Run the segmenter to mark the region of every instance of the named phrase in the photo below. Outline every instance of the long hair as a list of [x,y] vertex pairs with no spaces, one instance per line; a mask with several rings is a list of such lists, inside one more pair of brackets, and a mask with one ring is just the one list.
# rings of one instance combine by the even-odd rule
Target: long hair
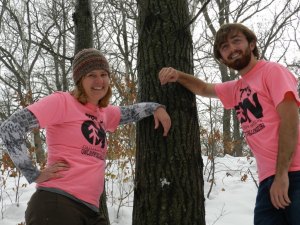
[[219,30],[217,31],[213,48],[214,55],[217,60],[220,60],[222,57],[219,51],[220,46],[225,42],[227,41],[228,35],[232,33],[233,32],[242,32],[245,36],[248,42],[249,43],[253,42],[255,45],[255,47],[252,52],[257,59],[259,59],[260,56],[259,53],[256,43],[257,42],[257,38],[253,31],[250,30],[250,29],[243,25],[239,23],[229,23],[221,26]]
[[[84,105],[88,102],[87,100],[87,96],[82,85],[83,76],[77,83],[74,89],[70,92],[78,101]],[[112,95],[112,91],[111,86],[109,86],[106,94],[103,98],[99,100],[98,105],[100,107],[107,107],[109,103],[110,99]]]

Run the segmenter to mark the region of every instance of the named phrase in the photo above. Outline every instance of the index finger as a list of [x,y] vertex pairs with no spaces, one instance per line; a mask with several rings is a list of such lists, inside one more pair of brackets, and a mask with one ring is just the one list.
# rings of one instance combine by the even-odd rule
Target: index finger
[[177,70],[171,67],[167,67],[169,68],[165,68],[163,69],[165,70],[161,71],[160,78],[161,84],[165,84],[169,82],[176,82],[178,78],[179,75],[178,74]]
[[163,84],[164,84],[166,69],[167,68],[162,68],[159,73],[159,79],[162,85]]

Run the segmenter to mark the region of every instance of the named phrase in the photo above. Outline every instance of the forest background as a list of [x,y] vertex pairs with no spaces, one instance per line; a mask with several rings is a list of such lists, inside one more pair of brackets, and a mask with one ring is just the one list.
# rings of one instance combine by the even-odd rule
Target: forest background
[[[74,17],[75,1],[61,0],[48,1],[28,0],[0,0],[0,120],[4,120],[17,110],[35,102],[40,98],[56,91],[70,91],[73,87],[71,76],[71,65],[74,52]],[[299,80],[300,70],[300,58],[299,54],[300,46],[299,15],[300,3],[296,0],[276,0],[272,1],[240,0],[233,1],[223,0],[208,1],[198,0],[188,0],[191,23],[189,24],[193,40],[193,47],[194,75],[210,82],[217,82],[230,80],[235,77],[235,71],[228,70],[217,63],[212,54],[212,47],[215,31],[225,22],[240,22],[251,28],[257,35],[261,58],[278,62],[288,67]],[[137,75],[137,65],[138,31],[137,26],[138,14],[137,1],[109,0],[100,1],[94,0],[92,4],[94,36],[94,47],[101,50],[108,58],[113,72],[111,77],[114,95],[112,104],[123,105],[136,103],[138,90],[148,87],[139,86]],[[227,154],[234,156],[252,156],[245,143],[233,111],[224,110],[218,100],[197,98],[197,104],[200,129],[200,140],[202,155],[208,157],[210,175],[207,179],[213,189],[214,177],[214,157],[223,157]],[[108,197],[113,197],[114,186],[118,185],[121,194],[113,200],[121,207],[134,189],[132,184],[123,189],[123,184],[132,183],[135,178],[136,129],[135,125],[127,125],[119,128],[116,133],[109,135],[110,142],[106,176],[107,180],[106,186]],[[45,135],[43,131],[34,131],[28,138],[28,146],[33,157],[40,166],[44,167],[46,155]],[[14,177],[19,181],[23,178],[9,161],[5,153],[1,159],[1,196],[5,191],[7,177]],[[171,6],[175,5],[176,1],[170,1]],[[22,186],[27,184],[16,182]]]

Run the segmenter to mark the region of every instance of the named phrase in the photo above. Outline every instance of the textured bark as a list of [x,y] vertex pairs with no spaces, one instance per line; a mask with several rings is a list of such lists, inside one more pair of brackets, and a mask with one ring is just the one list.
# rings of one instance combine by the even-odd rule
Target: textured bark
[[232,155],[232,148],[234,144],[231,137],[231,125],[230,127],[231,121],[231,114],[232,110],[228,110],[224,109],[223,112],[222,120],[223,122],[223,144],[224,154],[227,154]]
[[[110,225],[109,215],[108,213],[107,204],[106,191],[104,188],[104,190],[100,198],[100,202],[99,206],[100,204],[99,210],[100,218],[101,218],[98,225]],[[105,185],[103,186],[105,187]]]
[[35,130],[33,131],[34,139],[34,144],[36,156],[36,159],[38,163],[44,163],[46,160],[45,153],[42,147],[42,142],[41,135],[39,130]]
[[233,155],[237,157],[240,157],[244,155],[243,152],[243,136],[241,134],[240,128],[240,124],[238,120],[236,114],[235,116],[235,111],[233,111],[233,128],[234,126],[233,133],[234,144],[233,151]]
[[[227,154],[232,155],[233,146],[234,144],[232,140],[231,125],[231,114],[232,110],[230,110],[224,109],[223,112],[222,120],[223,124],[223,144],[224,154]],[[219,68],[221,73],[222,81],[223,82],[225,82],[231,80],[229,75],[227,67],[223,64],[219,64]]]
[[[93,47],[93,29],[91,5],[91,0],[76,0],[75,14],[74,12],[73,17],[73,18],[75,26],[75,49],[74,54],[85,48],[89,48]],[[99,209],[101,218],[101,222],[98,222],[102,225],[108,225],[110,224],[106,200],[106,192],[105,187],[104,185],[104,190],[99,200],[100,201],[100,205]]]
[[139,13],[138,26],[139,36],[138,59],[138,78],[139,84],[138,101],[152,101],[165,104],[172,120],[172,128],[167,138],[163,138],[161,129],[154,130],[153,118],[147,118],[137,124],[137,145],[136,174],[133,215],[133,225],[160,225],[173,224],[184,225],[193,224],[201,225],[205,224],[205,217],[203,183],[203,164],[201,154],[199,129],[195,96],[177,83],[160,86],[158,79],[158,72],[162,67],[171,66],[191,74],[193,73],[193,62],[192,37],[189,29],[183,27],[189,21],[187,0],[139,0],[138,5]]
[[91,4],[91,0],[76,0],[75,12],[73,15],[73,19],[75,26],[75,53],[76,53],[82,49],[90,47],[93,47],[93,28],[92,17]]

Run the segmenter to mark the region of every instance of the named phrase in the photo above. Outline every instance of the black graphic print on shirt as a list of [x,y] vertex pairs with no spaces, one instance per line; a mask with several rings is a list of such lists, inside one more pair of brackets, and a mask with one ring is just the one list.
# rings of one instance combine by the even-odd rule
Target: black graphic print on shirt
[[99,145],[101,142],[101,148],[104,148],[105,144],[106,136],[104,129],[101,126],[97,127],[94,121],[86,121],[82,124],[81,129],[81,130],[84,136],[89,143],[93,145]]
[[250,136],[262,130],[265,126],[261,119],[263,118],[263,109],[259,100],[257,93],[253,93],[253,92],[249,86],[245,88],[240,89],[239,98],[240,98],[240,102],[234,107],[236,112],[237,117],[240,122],[244,132],[245,136]]
[[84,145],[81,150],[81,154],[92,157],[97,158],[101,160],[105,160],[106,152],[106,147],[105,149],[106,143],[106,134],[104,129],[101,124],[103,122],[98,122],[96,117],[88,114],[85,114],[92,120],[87,120],[82,123],[81,128],[82,133],[85,138],[91,145],[91,146]]

